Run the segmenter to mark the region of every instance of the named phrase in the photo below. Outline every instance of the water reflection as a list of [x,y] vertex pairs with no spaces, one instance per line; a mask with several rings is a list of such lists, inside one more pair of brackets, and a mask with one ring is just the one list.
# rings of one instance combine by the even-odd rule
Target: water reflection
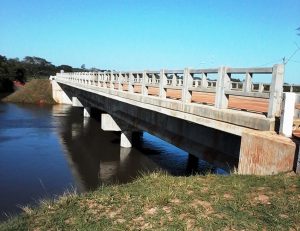
[[[41,198],[50,197],[61,194],[69,188],[75,188],[80,192],[96,189],[100,184],[123,183],[131,181],[143,172],[149,172],[162,169],[173,175],[187,175],[204,172],[208,170],[219,173],[225,173],[222,169],[215,168],[206,162],[195,157],[147,133],[140,133],[135,138],[134,147],[130,149],[120,148],[120,132],[105,132],[101,130],[100,117],[100,112],[92,112],[93,118],[84,119],[82,109],[63,105],[47,106],[8,104],[0,103],[0,182],[1,186],[0,195],[0,219],[3,219],[3,211],[10,213],[19,212],[18,205],[33,204]],[[202,154],[211,157],[210,152]]]
[[105,132],[100,129],[100,112],[91,113],[94,118],[82,118],[82,109],[76,108],[69,108],[68,116],[64,117],[62,126],[59,126],[59,134],[62,143],[67,151],[67,156],[70,160],[71,166],[75,169],[78,183],[80,181],[79,188],[84,191],[97,188],[100,184],[121,183],[125,183],[137,177],[142,172],[147,172],[161,169],[175,175],[187,175],[211,171],[224,174],[227,172],[214,167],[206,162],[195,157],[147,133],[140,133],[135,137],[134,148],[128,149],[119,147],[120,139],[120,133],[116,132]]
[[[79,187],[81,191],[89,190],[97,188],[100,184],[119,183],[124,183],[131,180],[144,171],[151,171],[158,170],[160,167],[144,155],[139,151],[133,148],[129,149],[121,148],[119,144],[120,142],[119,138],[120,134],[115,132],[105,132],[101,130],[99,120],[92,118],[82,118],[82,110],[78,108],[69,108],[68,116],[61,120],[61,126],[58,127],[58,133],[61,139],[62,146],[64,145],[69,162],[73,171],[77,171],[77,182],[80,182]],[[100,120],[100,113],[98,118]]]

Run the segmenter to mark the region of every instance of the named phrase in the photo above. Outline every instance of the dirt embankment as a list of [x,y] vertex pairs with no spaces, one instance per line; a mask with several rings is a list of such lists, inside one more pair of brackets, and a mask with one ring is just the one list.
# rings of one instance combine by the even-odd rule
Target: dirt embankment
[[49,80],[41,79],[34,79],[27,83],[22,87],[18,90],[3,99],[2,100],[2,101],[6,102],[27,103],[49,104],[53,104],[57,103],[53,100],[52,95],[52,88]]

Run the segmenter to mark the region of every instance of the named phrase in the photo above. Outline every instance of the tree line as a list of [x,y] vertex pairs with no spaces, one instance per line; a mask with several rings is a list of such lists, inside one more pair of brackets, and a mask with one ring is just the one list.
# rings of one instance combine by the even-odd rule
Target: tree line
[[8,58],[5,56],[0,54],[0,91],[7,89],[12,87],[12,81],[16,80],[24,84],[28,79],[37,78],[49,78],[50,75],[54,75],[62,70],[66,72],[91,71],[100,71],[99,69],[95,68],[86,69],[84,64],[79,68],[75,68],[69,65],[63,65],[55,66],[50,62],[43,58],[32,56],[26,56],[21,60],[18,58]]
[[84,71],[88,71],[92,70],[97,71],[99,70],[96,68],[86,69],[84,64],[79,68],[75,68],[69,65],[63,65],[55,66],[50,62],[43,58],[32,56],[26,56],[21,60],[18,58],[12,58],[10,59],[0,54],[0,79],[17,80],[24,83],[29,78],[49,78],[50,75],[56,75],[54,74],[61,71],[59,70],[63,70],[66,72]]

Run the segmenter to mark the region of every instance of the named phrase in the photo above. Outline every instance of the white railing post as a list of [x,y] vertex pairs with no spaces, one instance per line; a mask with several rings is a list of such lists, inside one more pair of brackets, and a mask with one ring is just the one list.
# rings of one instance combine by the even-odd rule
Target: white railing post
[[141,91],[142,95],[147,96],[148,94],[148,87],[146,85],[148,82],[148,75],[146,71],[143,72],[142,80]]
[[182,102],[185,103],[190,103],[191,101],[192,96],[192,92],[188,89],[193,86],[193,78],[191,74],[190,75],[190,70],[187,68],[185,68],[184,71],[183,79],[182,92]]
[[273,66],[272,79],[271,85],[270,88],[270,96],[268,110],[268,118],[272,118],[276,116],[280,116],[280,112],[282,99],[283,87],[284,69],[284,65],[282,64],[278,64]]
[[207,74],[208,73],[202,73],[201,83],[201,87],[203,88],[207,88],[208,87]]
[[119,72],[118,77],[118,90],[122,91],[123,89],[123,84],[122,86],[123,82],[123,77],[121,72]]
[[134,85],[133,87],[134,77],[133,75],[130,71],[129,75],[128,84],[128,92],[133,93],[134,91]]
[[287,137],[291,137],[292,135],[294,118],[295,110],[296,98],[296,94],[294,93],[283,93],[283,97],[281,114],[280,123],[280,131],[279,129],[280,134],[282,134]]
[[113,89],[114,89],[114,75],[113,70],[110,74],[110,88]]
[[166,94],[167,96],[165,87],[167,84],[167,78],[165,72],[165,70],[163,69],[160,70],[159,86],[159,97],[162,98],[166,98]]
[[247,71],[244,82],[243,83],[243,92],[251,92],[252,84],[252,73],[248,73]]
[[264,90],[264,84],[263,83],[259,83],[258,92],[262,93]]
[[229,97],[230,96],[225,94],[225,91],[230,89],[230,85],[231,81],[229,75],[228,75],[226,70],[227,68],[222,66],[222,67],[219,68],[218,73],[219,76],[217,82],[216,87],[215,106],[216,108],[220,109],[224,109],[228,108]]
[[171,85],[174,86],[178,85],[177,84],[177,76],[175,72],[172,77]]
[[107,88],[107,73],[105,72],[103,76],[103,87]]

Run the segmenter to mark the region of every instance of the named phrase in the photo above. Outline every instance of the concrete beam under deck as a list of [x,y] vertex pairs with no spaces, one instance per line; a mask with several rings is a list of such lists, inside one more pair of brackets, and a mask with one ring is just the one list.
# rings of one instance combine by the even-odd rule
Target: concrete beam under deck
[[85,86],[83,87],[78,84],[72,83],[65,84],[61,81],[64,86],[69,86],[73,88],[98,95],[141,108],[158,112],[170,116],[181,119],[225,132],[236,135],[241,136],[244,131],[255,129],[265,131],[270,131],[274,130],[276,120],[268,118],[264,115],[256,114],[247,112],[231,110],[232,109],[219,109],[205,105],[188,103],[184,104],[178,101],[170,99],[161,99],[157,97],[149,96],[144,96],[137,94],[117,91],[112,89],[98,88],[95,86]]
[[[141,130],[146,131],[180,148],[201,158],[203,157],[203,153],[208,153],[212,148],[220,153],[225,153],[237,160],[238,160],[240,145],[240,137],[226,132],[210,128],[210,127],[202,125],[196,121],[208,122],[206,124],[211,124],[214,122],[209,119],[193,115],[187,116],[186,113],[178,112],[164,108],[159,110],[158,107],[151,105],[150,109],[143,108],[135,102],[130,103],[119,100],[90,91],[85,91],[85,90],[62,84],[60,84],[63,90],[71,97],[77,97],[85,107],[94,107],[106,112],[119,121],[126,123],[137,130]],[[228,127],[239,127],[235,125],[227,124]],[[218,121],[214,121],[218,124],[226,124]]]

